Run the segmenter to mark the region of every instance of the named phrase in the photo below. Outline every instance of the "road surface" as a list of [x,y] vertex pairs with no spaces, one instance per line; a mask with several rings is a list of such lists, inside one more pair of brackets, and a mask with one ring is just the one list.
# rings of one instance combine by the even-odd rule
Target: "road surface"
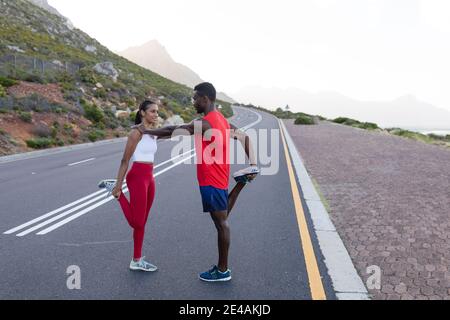
[[[314,232],[306,205],[304,211],[315,256],[305,258],[302,245],[292,190],[292,185],[281,137],[279,137],[279,148],[275,149],[279,156],[279,171],[274,175],[262,176],[243,190],[230,219],[232,238],[230,254],[230,267],[234,273],[231,283],[211,284],[198,281],[198,274],[217,262],[216,233],[209,215],[203,214],[194,164],[178,164],[194,154],[190,152],[171,161],[171,151],[178,141],[160,141],[156,162],[156,198],[149,219],[143,251],[151,262],[159,266],[159,271],[153,274],[130,272],[128,268],[132,253],[131,231],[116,201],[97,188],[98,181],[105,178],[115,178],[125,145],[121,142],[23,160],[0,164],[0,299],[256,299],[312,299],[312,286],[322,287],[327,299],[336,299]],[[251,126],[255,129],[279,129],[278,120],[269,114],[236,107],[232,123],[239,127]],[[68,290],[67,283],[69,266],[79,266],[81,290]],[[319,283],[311,277],[310,260],[316,260],[321,279]],[[232,165],[231,172],[244,168],[246,164]]]

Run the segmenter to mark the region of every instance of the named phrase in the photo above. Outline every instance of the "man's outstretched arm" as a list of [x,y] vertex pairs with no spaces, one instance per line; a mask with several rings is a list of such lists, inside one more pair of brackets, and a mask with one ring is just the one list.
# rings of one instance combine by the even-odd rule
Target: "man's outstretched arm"
[[230,133],[230,138],[237,140],[239,140],[241,144],[245,151],[246,155],[249,160],[251,166],[256,166],[257,164],[253,148],[252,143],[249,136],[243,131],[239,129],[235,126],[232,124],[230,124],[231,134]]
[[[234,125],[230,124],[231,133],[230,137],[236,140],[239,140],[245,151],[251,165],[256,167],[257,163],[254,154],[253,147],[250,139],[248,135],[244,132],[240,130]],[[246,184],[242,182],[238,182],[229,195],[228,206],[228,216],[230,215],[241,192]],[[250,181],[256,178],[256,175],[249,177]]]
[[[161,128],[155,129],[145,130],[144,127],[143,133],[158,137],[159,138],[169,138],[173,136],[186,135],[195,135],[195,126],[196,126],[195,122],[190,122],[192,123],[182,125],[174,126],[169,126]],[[203,133],[211,128],[208,122],[204,120],[201,120],[201,129]]]

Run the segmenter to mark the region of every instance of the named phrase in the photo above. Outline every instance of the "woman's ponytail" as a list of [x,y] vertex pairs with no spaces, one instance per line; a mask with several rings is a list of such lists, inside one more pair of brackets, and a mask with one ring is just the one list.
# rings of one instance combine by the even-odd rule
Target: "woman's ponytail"
[[142,120],[141,109],[139,109],[136,114],[135,121],[135,125],[138,125],[142,123]]

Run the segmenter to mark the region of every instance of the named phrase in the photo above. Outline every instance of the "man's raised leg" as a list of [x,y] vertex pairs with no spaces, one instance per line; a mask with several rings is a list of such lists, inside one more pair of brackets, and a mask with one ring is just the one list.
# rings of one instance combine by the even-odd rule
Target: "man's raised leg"
[[228,200],[228,212],[227,216],[229,216],[233,208],[241,191],[242,191],[246,184],[244,183],[237,183],[236,185],[229,195]]

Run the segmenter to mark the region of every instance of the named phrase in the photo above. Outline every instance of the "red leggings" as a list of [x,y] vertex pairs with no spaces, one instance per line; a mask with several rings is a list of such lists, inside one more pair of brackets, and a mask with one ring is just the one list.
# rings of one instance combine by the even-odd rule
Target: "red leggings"
[[120,205],[129,224],[133,228],[134,250],[134,259],[140,259],[142,256],[142,249],[146,224],[155,196],[155,183],[153,175],[153,165],[151,164],[140,163],[134,162],[131,169],[127,175],[126,180],[130,195],[130,200],[129,202],[123,193],[120,195],[119,200]]

